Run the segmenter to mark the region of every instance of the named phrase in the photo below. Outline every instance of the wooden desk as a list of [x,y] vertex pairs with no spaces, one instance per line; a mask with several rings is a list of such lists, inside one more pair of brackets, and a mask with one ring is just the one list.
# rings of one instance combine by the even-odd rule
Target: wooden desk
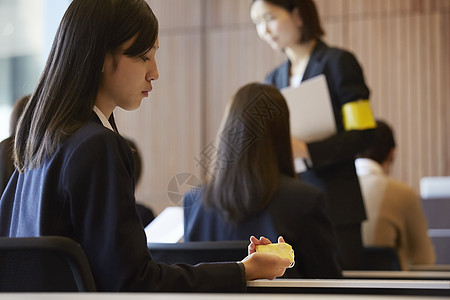
[[435,264],[431,265],[413,265],[409,267],[410,269],[410,271],[437,271],[442,272],[440,271],[446,272],[450,272],[450,265],[444,264]]
[[343,271],[343,275],[345,279],[405,279],[428,280],[450,280],[450,271]]
[[259,280],[246,283],[248,287],[248,292],[253,293],[306,293],[329,294],[334,294],[395,295],[416,295],[439,296],[450,296],[450,280],[415,280],[411,279],[405,280],[392,279],[394,280],[380,279],[341,279],[337,280],[319,279],[276,279],[274,280]]
[[[405,296],[363,295],[327,295],[305,294],[300,295],[284,294],[270,294],[266,295],[262,294],[194,294],[172,293],[165,294],[163,293],[100,293],[92,294],[80,293],[76,294],[70,293],[24,293],[4,294],[0,293],[0,300],[87,300],[223,300],[274,300],[291,300],[295,299],[304,300],[417,300],[416,296]],[[444,299],[441,297],[426,296],[428,297],[420,297],[420,300],[437,300]]]

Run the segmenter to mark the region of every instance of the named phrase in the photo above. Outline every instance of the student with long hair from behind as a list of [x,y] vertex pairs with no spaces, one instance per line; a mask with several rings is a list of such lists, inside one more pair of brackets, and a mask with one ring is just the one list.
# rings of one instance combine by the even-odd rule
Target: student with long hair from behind
[[168,265],[155,262],[148,251],[145,234],[135,207],[133,171],[133,159],[129,144],[117,132],[112,111],[117,107],[129,110],[136,109],[152,89],[152,83],[159,76],[154,55],[159,47],[157,19],[145,0],[74,0],[66,11],[56,35],[49,57],[38,84],[19,122],[15,146],[15,162],[17,169],[0,201],[0,236],[23,237],[53,235],[69,237],[79,243],[87,255],[98,291],[244,291],[248,280],[281,276],[290,261],[274,255],[255,253],[255,245],[270,241],[252,237],[249,247],[250,255],[242,261],[218,264],[182,265]]
[[216,159],[210,169],[213,177],[201,188],[196,188],[188,192],[184,197],[185,225],[185,241],[243,240],[251,233],[273,239],[282,236],[291,244],[295,253],[295,266],[286,272],[286,277],[309,278],[339,278],[341,274],[336,255],[337,246],[332,225],[327,213],[324,194],[313,186],[296,179],[291,146],[288,107],[281,93],[273,86],[253,82],[239,89],[230,103],[225,115],[215,155]]

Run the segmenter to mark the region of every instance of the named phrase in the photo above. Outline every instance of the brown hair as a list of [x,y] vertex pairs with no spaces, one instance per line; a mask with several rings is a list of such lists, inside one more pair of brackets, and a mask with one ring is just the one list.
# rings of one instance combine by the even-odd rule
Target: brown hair
[[32,95],[28,94],[17,100],[14,105],[13,108],[10,118],[10,136],[14,136],[17,126],[19,119],[25,108],[31,96]]
[[290,137],[289,112],[286,102],[279,90],[273,86],[257,83],[251,83],[238,90],[233,99],[223,126],[217,151],[217,157],[211,181],[206,185],[203,196],[203,202],[207,205],[215,208],[222,213],[227,220],[234,222],[239,222],[261,210],[269,204],[278,186],[280,174],[295,177]]
[[384,163],[388,157],[391,150],[395,148],[396,146],[394,135],[392,128],[385,122],[381,120],[377,120],[376,123],[375,133],[375,137],[372,142],[370,147],[369,147],[359,154],[358,153],[357,157],[369,158],[376,161],[380,164]]

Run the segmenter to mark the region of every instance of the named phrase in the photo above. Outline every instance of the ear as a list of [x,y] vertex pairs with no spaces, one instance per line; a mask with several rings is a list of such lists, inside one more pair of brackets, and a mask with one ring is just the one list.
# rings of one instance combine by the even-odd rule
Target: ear
[[299,28],[303,26],[303,21],[301,17],[300,16],[299,8],[297,7],[296,7],[292,10],[291,15],[291,16],[293,20],[297,27],[299,27]]
[[382,164],[383,169],[386,174],[390,174],[391,169],[393,164],[395,152],[395,148],[392,148],[389,153],[386,159],[385,160]]
[[392,164],[394,160],[395,152],[395,148],[392,148],[389,153],[387,158],[387,162],[388,161]]

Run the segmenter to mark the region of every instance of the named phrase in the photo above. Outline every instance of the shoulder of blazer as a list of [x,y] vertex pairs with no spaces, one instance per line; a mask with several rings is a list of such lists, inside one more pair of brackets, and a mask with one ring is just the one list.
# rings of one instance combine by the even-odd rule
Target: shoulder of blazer
[[335,57],[347,54],[351,54],[351,53],[343,49],[335,47],[331,47],[321,40],[318,40],[316,45],[311,55],[310,61],[311,60],[315,60],[320,61],[325,58]]
[[273,70],[266,76],[265,83],[268,84],[274,85],[279,89],[285,88],[285,87],[289,86],[289,76],[290,62],[291,61],[287,60],[286,61]]
[[[67,140],[64,143],[60,150],[62,151],[63,155],[69,158],[77,152],[81,151],[92,156],[95,153],[100,156],[99,149],[112,153],[114,152],[132,158],[131,148],[124,138],[115,132],[107,128],[95,121],[89,121],[79,129]],[[105,152],[103,155],[107,155]]]

